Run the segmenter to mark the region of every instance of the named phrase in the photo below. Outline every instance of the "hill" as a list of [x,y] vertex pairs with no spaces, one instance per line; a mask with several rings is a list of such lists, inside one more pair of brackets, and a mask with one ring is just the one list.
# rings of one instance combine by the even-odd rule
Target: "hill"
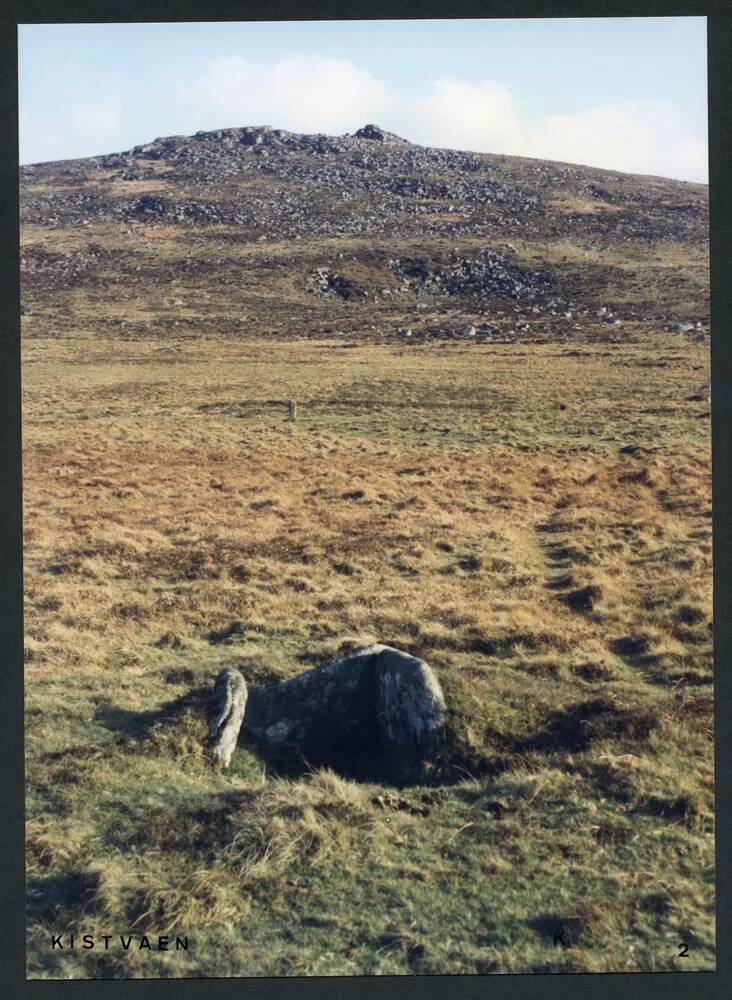
[[[704,186],[546,162],[423,148],[367,125],[352,137],[306,136],[265,128],[242,128],[155,140],[122,154],[27,167],[22,170],[25,296],[32,313],[36,298],[69,289],[106,307],[95,319],[103,331],[127,336],[193,332],[197,336],[204,330],[248,336],[392,335],[417,303],[421,311],[411,323],[413,337],[445,334],[445,320],[456,315],[487,327],[485,339],[571,339],[576,332],[610,338],[609,327],[619,320],[624,334],[637,332],[635,324],[707,323],[707,190]],[[63,246],[53,236],[64,231]]]

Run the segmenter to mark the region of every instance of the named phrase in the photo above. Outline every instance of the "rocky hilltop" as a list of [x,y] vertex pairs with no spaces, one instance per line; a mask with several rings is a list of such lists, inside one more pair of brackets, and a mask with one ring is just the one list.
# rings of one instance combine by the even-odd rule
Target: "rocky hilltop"
[[[369,123],[349,136],[305,135],[266,126],[251,126],[161,138],[120,153],[21,167],[22,270],[24,315],[37,316],[54,300],[52,329],[69,306],[68,295],[86,289],[106,307],[95,310],[99,324],[117,323],[127,336],[211,328],[223,332],[301,336],[360,335],[421,339],[452,334],[513,340],[589,336],[607,339],[642,334],[641,326],[704,337],[708,307],[707,262],[708,192],[702,185],[552,162],[422,147]],[[146,300],[141,308],[122,308],[125,299]]]

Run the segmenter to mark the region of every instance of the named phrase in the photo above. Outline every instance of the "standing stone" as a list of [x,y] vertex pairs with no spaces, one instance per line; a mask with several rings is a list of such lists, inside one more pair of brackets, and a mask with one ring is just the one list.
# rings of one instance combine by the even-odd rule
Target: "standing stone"
[[210,736],[213,743],[212,753],[215,760],[228,767],[238,740],[239,733],[246,710],[248,690],[243,677],[239,671],[229,667],[222,670],[217,677],[213,693],[213,719]]

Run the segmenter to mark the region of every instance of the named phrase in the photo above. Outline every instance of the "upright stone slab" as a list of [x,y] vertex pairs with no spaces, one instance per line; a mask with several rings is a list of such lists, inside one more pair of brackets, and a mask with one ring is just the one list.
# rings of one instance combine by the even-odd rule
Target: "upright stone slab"
[[212,712],[213,718],[210,735],[213,757],[225,767],[229,765],[231,758],[236,747],[247,704],[247,686],[242,675],[238,670],[229,667],[222,670],[217,677],[214,686]]

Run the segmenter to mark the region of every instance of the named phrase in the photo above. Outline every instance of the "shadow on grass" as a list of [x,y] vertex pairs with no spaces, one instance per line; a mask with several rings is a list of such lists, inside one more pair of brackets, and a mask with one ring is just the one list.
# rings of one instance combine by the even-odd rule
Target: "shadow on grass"
[[[449,726],[442,747],[432,759],[421,762],[409,761],[381,751],[368,732],[345,734],[342,742],[325,747],[275,748],[258,741],[246,729],[246,718],[239,737],[239,750],[247,751],[261,763],[263,775],[270,778],[299,779],[321,768],[329,768],[348,780],[402,788],[413,786],[455,786],[470,781],[497,778],[514,764],[517,757],[530,753],[585,751],[594,740],[605,738],[645,739],[658,723],[657,715],[647,708],[619,706],[607,698],[595,698],[566,707],[549,715],[544,724],[533,736],[504,746],[480,750],[464,745],[459,733]],[[98,708],[95,717],[103,726],[127,739],[143,741],[162,727],[173,729],[189,711],[208,724],[211,710],[211,688],[198,688],[164,704],[155,710],[137,712],[107,704]],[[238,773],[241,760],[237,754],[232,761],[231,773]]]
[[29,877],[27,881],[26,908],[26,919],[28,924],[52,921],[61,913],[66,921],[70,911],[85,912],[93,909],[99,886],[99,876],[93,871],[78,870],[60,874]]
[[240,746],[251,751],[262,763],[267,777],[295,780],[320,769],[327,768],[344,778],[351,781],[396,788],[451,784],[457,784],[465,780],[466,775],[455,769],[449,769],[434,761],[419,763],[395,760],[393,756],[373,749],[347,749],[343,747],[274,749],[251,739],[244,730],[240,738]]
[[156,725],[165,722],[173,723],[190,709],[206,713],[211,692],[209,688],[198,688],[163,704],[158,709],[141,712],[125,709],[109,704],[98,706],[93,719],[111,731],[133,739],[144,739]]
[[[264,774],[270,778],[299,779],[320,768],[329,768],[348,780],[397,787],[417,785],[453,785],[475,776],[477,771],[486,772],[486,762],[480,767],[474,762],[457,760],[448,743],[435,760],[419,763],[406,761],[380,751],[371,740],[359,738],[357,733],[346,734],[342,744],[327,747],[273,748],[255,740],[247,730],[246,720],[239,737],[239,749],[248,751],[261,762]],[[125,740],[143,741],[164,727],[174,728],[190,710],[208,724],[211,718],[211,688],[195,689],[152,710],[136,711],[107,704],[98,706],[94,720]],[[232,774],[237,772],[237,756],[232,760]]]
[[653,652],[647,639],[642,636],[625,636],[611,641],[608,648],[628,666],[639,672],[647,683],[660,686],[670,686],[682,684],[692,686],[709,685],[713,684],[713,674],[706,669],[702,670],[692,666],[685,667],[665,662],[663,656]]

